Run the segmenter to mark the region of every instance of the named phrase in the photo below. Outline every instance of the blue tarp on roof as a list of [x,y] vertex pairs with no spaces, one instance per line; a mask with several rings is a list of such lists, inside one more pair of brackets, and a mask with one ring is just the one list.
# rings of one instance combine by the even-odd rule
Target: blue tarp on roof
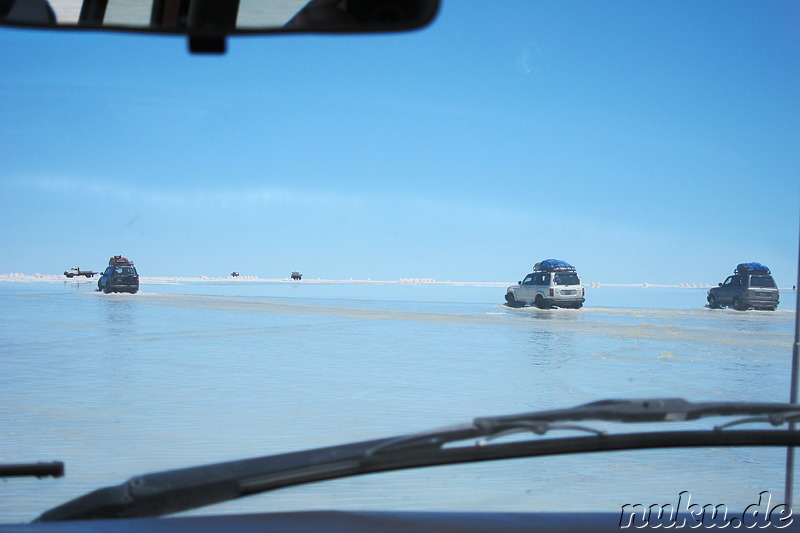
[[769,268],[762,264],[755,262],[744,263],[738,264],[735,270],[735,273],[759,273],[770,274]]
[[539,266],[534,268],[543,271],[550,271],[558,269],[569,269],[574,270],[574,267],[568,263],[562,260],[554,259],[546,259],[537,264]]

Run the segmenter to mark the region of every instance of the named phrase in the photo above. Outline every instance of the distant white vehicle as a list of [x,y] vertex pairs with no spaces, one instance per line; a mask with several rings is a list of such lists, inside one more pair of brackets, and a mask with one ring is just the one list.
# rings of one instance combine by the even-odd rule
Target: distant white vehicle
[[548,259],[534,264],[534,271],[528,275],[516,285],[509,286],[505,297],[507,304],[512,307],[519,307],[527,305],[533,305],[540,309],[544,309],[553,307],[572,308],[576,309],[581,308],[585,300],[585,292],[575,268],[564,261],[552,259]]
[[67,278],[71,278],[77,276],[85,276],[86,278],[90,278],[99,272],[89,270],[85,271],[82,270],[78,267],[74,267],[64,272],[64,274]]

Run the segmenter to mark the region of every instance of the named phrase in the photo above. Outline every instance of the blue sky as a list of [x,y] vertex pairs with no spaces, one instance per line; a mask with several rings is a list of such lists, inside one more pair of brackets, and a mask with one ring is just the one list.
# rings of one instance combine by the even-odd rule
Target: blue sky
[[182,38],[0,29],[0,273],[58,273],[71,266],[100,269],[113,253],[131,256],[144,276],[220,276],[235,271],[267,278],[284,277],[294,270],[325,279],[431,278],[444,281],[517,281],[541,258],[563,258],[576,266],[586,283],[717,283],[741,261],[758,261],[769,265],[781,287],[796,284],[800,196],[800,5],[794,1],[559,2],[450,0],[430,29],[402,35],[253,37],[230,39],[225,57],[191,57]]

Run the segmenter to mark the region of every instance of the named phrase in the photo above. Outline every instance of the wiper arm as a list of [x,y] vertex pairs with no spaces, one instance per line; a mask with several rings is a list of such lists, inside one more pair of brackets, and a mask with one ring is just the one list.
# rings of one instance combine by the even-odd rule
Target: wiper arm
[[63,462],[57,461],[51,462],[26,463],[14,464],[0,464],[0,478],[7,477],[35,477],[39,478],[51,476],[54,477],[62,477],[64,473],[64,466]]
[[214,464],[161,472],[135,477],[119,485],[98,489],[43,513],[36,522],[108,518],[152,517],[188,510],[235,499],[250,494],[298,484],[335,478],[359,473],[359,461],[365,451],[381,442],[377,440]]
[[[780,430],[732,431],[712,430],[609,434],[589,427],[563,423],[596,420],[629,423],[691,420],[715,416],[733,417],[756,416],[775,425],[800,417],[800,406],[795,404],[767,403],[719,402],[691,403],[679,398],[640,400],[609,400],[585,404],[572,408],[475,419],[470,423],[442,428],[427,432],[304,451],[156,473],[133,478],[120,485],[97,490],[44,513],[36,521],[158,516],[187,510],[292,485],[388,470],[509,458],[614,450],[665,447],[731,445],[739,446],[800,446],[800,432]],[[559,429],[590,431],[591,436],[541,439],[489,445],[488,440],[513,432],[528,431],[540,435]],[[473,441],[468,446],[444,447],[447,443]]]

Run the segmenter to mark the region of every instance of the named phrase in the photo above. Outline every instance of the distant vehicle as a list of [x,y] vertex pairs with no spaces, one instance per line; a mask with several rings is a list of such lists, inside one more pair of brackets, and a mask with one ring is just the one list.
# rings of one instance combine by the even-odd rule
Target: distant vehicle
[[98,280],[98,289],[105,293],[116,292],[128,292],[134,294],[139,291],[139,278],[138,273],[132,261],[125,257],[121,256],[112,256],[109,260],[109,265]]
[[235,271],[230,274],[230,277],[239,277],[239,272]]
[[520,307],[526,305],[533,305],[541,309],[554,307],[571,308],[577,309],[581,308],[585,300],[585,292],[575,268],[564,261],[553,259],[548,259],[535,264],[532,272],[516,285],[508,287],[505,297],[507,304],[512,307]]
[[724,307],[728,307],[738,310],[756,309],[775,310],[779,303],[779,291],[769,269],[760,263],[751,262],[738,264],[733,275],[728,277],[724,282],[709,290],[707,296],[708,306],[713,309]]
[[291,279],[294,280],[301,280],[302,278],[302,274],[298,272],[292,272],[291,275]]
[[94,271],[89,270],[85,271],[82,270],[78,267],[74,267],[64,272],[64,274],[67,278],[71,278],[77,276],[85,276],[86,278],[90,278],[99,273]]

